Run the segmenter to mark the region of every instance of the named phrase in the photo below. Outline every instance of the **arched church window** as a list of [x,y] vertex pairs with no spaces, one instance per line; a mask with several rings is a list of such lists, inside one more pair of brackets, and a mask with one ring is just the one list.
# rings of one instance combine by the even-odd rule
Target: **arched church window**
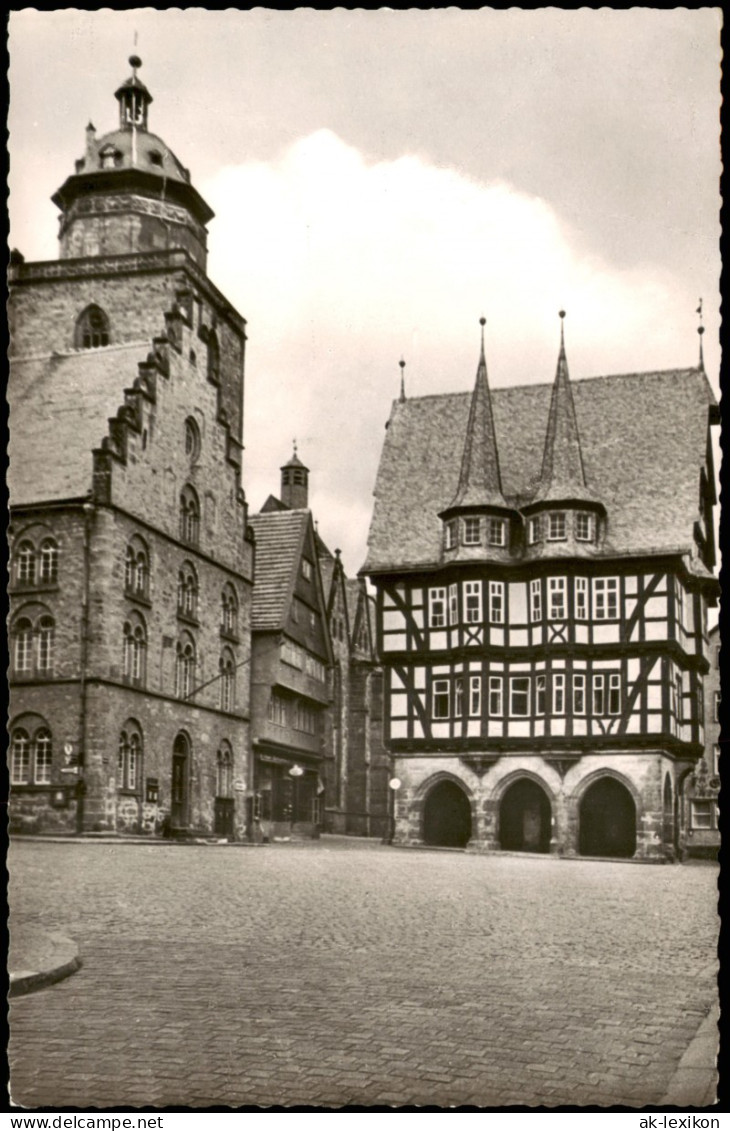
[[95,305],[90,305],[80,316],[76,324],[75,347],[82,349],[91,349],[103,347],[109,345],[110,337],[109,319],[101,308]]

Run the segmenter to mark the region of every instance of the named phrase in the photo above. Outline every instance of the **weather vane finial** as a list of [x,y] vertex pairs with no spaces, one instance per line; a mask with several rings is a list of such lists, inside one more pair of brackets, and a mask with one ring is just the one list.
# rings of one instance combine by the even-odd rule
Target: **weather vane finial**
[[703,301],[701,296],[696,312],[699,318],[698,332],[699,338],[699,368],[704,371],[703,342],[703,338],[702,337],[705,331],[703,323]]
[[401,370],[400,383],[400,402],[405,402],[406,399],[404,381],[404,372],[406,364],[405,360],[402,357],[399,362],[400,372]]

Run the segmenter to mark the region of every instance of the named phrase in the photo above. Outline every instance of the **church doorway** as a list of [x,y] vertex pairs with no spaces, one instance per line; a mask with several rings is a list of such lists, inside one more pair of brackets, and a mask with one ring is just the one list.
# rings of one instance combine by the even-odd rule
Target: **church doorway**
[[429,845],[449,847],[465,847],[471,836],[472,827],[470,802],[463,789],[451,781],[441,781],[430,790],[426,798],[424,807],[423,828],[424,842]]
[[170,802],[170,825],[173,830],[187,827],[189,818],[188,809],[189,757],[190,747],[189,740],[185,734],[179,733],[174,742],[172,760]]
[[500,846],[503,850],[542,853],[550,852],[551,810],[550,802],[544,790],[532,780],[525,778],[514,782],[506,791],[500,805],[499,827],[500,831]]
[[579,853],[585,856],[605,856],[621,858],[632,858],[636,849],[636,811],[633,799],[626,787],[612,777],[603,777],[588,788],[580,804]]

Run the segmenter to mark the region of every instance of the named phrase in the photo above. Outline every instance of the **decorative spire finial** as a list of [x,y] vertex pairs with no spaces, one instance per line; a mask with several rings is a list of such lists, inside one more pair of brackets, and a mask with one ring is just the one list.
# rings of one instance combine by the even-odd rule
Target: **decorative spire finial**
[[703,341],[702,337],[705,331],[703,323],[703,301],[700,296],[698,307],[696,311],[699,317],[698,333],[699,337],[699,368],[704,372]]
[[564,320],[566,316],[565,310],[559,310],[559,316],[561,321],[560,325],[561,329],[561,337],[560,341],[561,349],[564,349]]
[[[129,58],[128,62],[131,66],[133,70],[133,75],[136,79],[136,73],[138,69],[142,66],[142,62],[139,56],[133,53]],[[135,34],[135,42],[136,40],[136,32]]]
[[294,438],[293,441],[293,456],[297,458],[298,447],[296,438]]
[[400,395],[399,399],[402,404],[406,399],[404,381],[404,371],[406,364],[405,360],[402,357],[399,362],[400,372],[401,370],[400,383]]

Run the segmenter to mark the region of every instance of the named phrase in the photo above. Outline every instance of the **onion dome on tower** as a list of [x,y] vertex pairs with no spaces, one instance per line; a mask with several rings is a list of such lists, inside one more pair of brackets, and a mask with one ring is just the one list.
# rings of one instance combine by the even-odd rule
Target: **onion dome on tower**
[[495,429],[487,372],[484,342],[485,319],[481,318],[481,347],[475,385],[472,396],[456,493],[448,507],[438,515],[444,523],[444,561],[471,561],[492,558],[503,560],[509,555],[512,521],[516,513],[503,496]]
[[521,509],[527,523],[527,553],[548,553],[565,554],[567,542],[571,552],[589,551],[598,544],[601,520],[605,517],[605,507],[588,485],[586,478],[575,406],[569,378],[563,327],[565,312],[560,310],[561,327],[560,346],[555,380],[553,386],[540,476],[533,496]]
[[74,175],[70,176],[52,198],[61,211],[59,237],[61,258],[114,255],[174,249],[184,249],[204,269],[206,264],[207,244],[206,225],[215,214],[191,184],[190,174],[162,139],[148,130],[148,117],[152,96],[137,74],[142,61],[134,54],[129,60],[133,74],[114,92],[119,104],[119,127],[97,139],[94,124],[87,125],[85,155],[76,162]]

